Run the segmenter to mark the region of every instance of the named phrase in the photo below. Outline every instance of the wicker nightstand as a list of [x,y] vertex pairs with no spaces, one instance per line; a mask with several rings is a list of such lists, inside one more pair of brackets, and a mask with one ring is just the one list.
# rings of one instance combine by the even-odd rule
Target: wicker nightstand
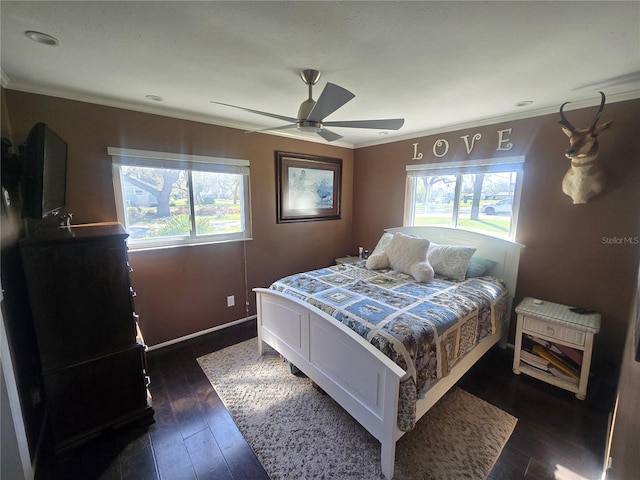
[[[514,373],[518,374],[522,372],[551,384],[575,393],[579,400],[585,400],[592,354],[593,336],[599,332],[601,316],[595,312],[583,314],[572,312],[568,306],[530,298],[526,298],[516,307],[517,321],[513,367]],[[534,347],[532,352],[523,352],[523,338]],[[571,358],[581,360],[574,362]]]

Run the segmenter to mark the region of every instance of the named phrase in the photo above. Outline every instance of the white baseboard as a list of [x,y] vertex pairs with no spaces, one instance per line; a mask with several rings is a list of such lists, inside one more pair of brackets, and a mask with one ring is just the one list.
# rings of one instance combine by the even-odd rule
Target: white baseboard
[[236,325],[246,322],[256,320],[257,315],[253,315],[242,319],[227,323],[194,333],[174,339],[151,346],[148,347],[148,351],[152,351],[168,346],[203,335],[230,327]]

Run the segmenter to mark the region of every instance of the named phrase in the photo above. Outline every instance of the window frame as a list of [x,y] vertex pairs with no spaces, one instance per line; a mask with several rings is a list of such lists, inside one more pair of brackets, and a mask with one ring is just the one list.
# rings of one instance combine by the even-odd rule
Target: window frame
[[[144,250],[219,243],[251,240],[250,173],[250,162],[246,160],[172,153],[108,147],[107,151],[112,160],[112,172],[114,193],[118,220],[128,233],[129,225],[127,220],[125,198],[123,191],[124,182],[121,167],[128,166],[178,170],[186,172],[187,178],[189,202],[190,230],[187,235],[134,239],[129,236],[128,243],[129,250]],[[241,232],[198,235],[196,231],[196,219],[192,175],[193,171],[234,174],[241,175]]]
[[[405,208],[404,217],[404,226],[412,226],[415,219],[415,209],[417,189],[417,179],[421,177],[444,175],[451,175],[456,176],[456,183],[453,204],[453,209],[450,227],[462,230],[478,232],[480,230],[469,230],[458,225],[460,200],[462,187],[462,176],[469,174],[487,174],[505,172],[515,172],[516,176],[509,233],[507,239],[515,240],[518,220],[525,159],[525,156],[513,156],[509,157],[500,157],[461,162],[457,161],[425,164],[411,164],[406,166],[407,175],[406,182]],[[506,238],[489,232],[481,231],[482,233],[500,238]]]

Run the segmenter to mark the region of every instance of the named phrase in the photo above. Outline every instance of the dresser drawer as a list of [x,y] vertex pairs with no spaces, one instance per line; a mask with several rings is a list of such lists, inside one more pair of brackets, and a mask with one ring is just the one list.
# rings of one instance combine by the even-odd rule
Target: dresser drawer
[[555,322],[550,322],[534,317],[524,315],[522,329],[535,334],[543,335],[550,338],[558,340],[578,346],[585,346],[586,333],[583,331],[573,329]]

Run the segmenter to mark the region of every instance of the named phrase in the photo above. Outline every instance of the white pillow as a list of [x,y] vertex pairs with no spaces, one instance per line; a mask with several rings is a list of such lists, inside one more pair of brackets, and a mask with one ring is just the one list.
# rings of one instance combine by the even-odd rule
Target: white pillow
[[[393,237],[393,234],[389,233],[390,232],[385,232],[381,237],[376,245],[376,246],[369,256],[371,256],[375,255],[385,250],[388,245]],[[385,267],[380,267],[383,268],[387,268]]]
[[424,283],[430,282],[434,277],[435,273],[433,267],[429,263],[427,259],[425,261],[413,264],[410,269],[410,273],[416,281]]
[[420,238],[413,237],[397,232],[393,236],[385,250],[369,257],[366,264],[368,269],[375,269],[388,267],[403,273],[411,275],[419,282],[428,282],[434,277],[434,271],[427,258],[427,254],[429,247],[429,240]]
[[428,252],[428,259],[435,272],[440,275],[447,277],[451,279],[460,281],[465,279],[468,266],[471,258],[478,247],[470,246],[448,245],[431,243]]
[[376,270],[380,269],[389,268],[389,260],[387,255],[384,250],[375,254],[369,256],[366,261],[366,268],[370,270]]

